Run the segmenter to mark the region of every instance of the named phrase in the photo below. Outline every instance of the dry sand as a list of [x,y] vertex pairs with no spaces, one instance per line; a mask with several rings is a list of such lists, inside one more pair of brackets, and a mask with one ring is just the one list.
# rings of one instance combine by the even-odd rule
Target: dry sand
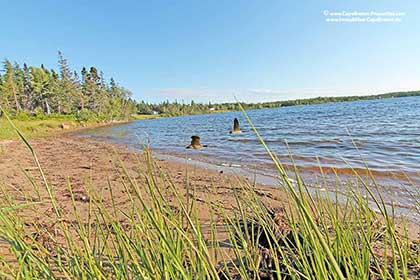
[[[31,140],[30,143],[35,151],[49,183],[64,214],[67,223],[72,224],[76,223],[69,188],[69,183],[76,194],[76,204],[79,215],[83,218],[88,217],[89,205],[89,189],[91,188],[102,197],[106,206],[111,207],[110,187],[117,207],[123,210],[130,205],[126,190],[123,184],[125,180],[121,163],[122,161],[126,169],[141,187],[145,185],[142,174],[148,168],[142,153],[129,152],[126,148],[107,143],[66,135],[53,137]],[[200,219],[205,228],[210,218],[210,204],[222,206],[227,212],[233,210],[237,207],[233,191],[239,184],[239,180],[247,180],[213,170],[202,169],[179,162],[163,160],[156,160],[157,164],[170,176],[180,194],[187,200],[195,201]],[[22,141],[14,140],[0,142],[0,187],[16,201],[48,201],[48,195],[43,186],[40,173],[31,154]],[[33,221],[46,227],[53,227],[55,214],[50,202],[37,206],[39,212],[21,210],[21,213],[30,225]],[[276,208],[284,205],[287,195],[281,189],[268,186],[256,185],[256,193],[269,205]],[[40,200],[33,184],[29,178],[33,178],[40,189]],[[167,199],[176,205],[176,200],[173,195],[168,195]],[[0,244],[0,255],[7,247],[7,243]]]
[[[128,182],[120,162],[122,162],[130,176],[137,182],[139,186],[144,188],[145,184],[143,174],[148,169],[143,153],[135,153],[121,146],[68,135],[31,140],[30,143],[38,156],[40,163],[51,186],[60,207],[63,211],[63,218],[70,226],[77,223],[74,213],[69,189],[69,185],[74,189],[77,212],[85,222],[89,212],[90,189],[100,196],[106,207],[112,208],[110,192],[111,188],[117,208],[125,211],[131,205],[128,194],[123,182]],[[236,209],[234,190],[238,190],[239,180],[247,180],[233,175],[200,168],[180,162],[165,160],[156,160],[157,164],[169,175],[178,191],[185,201],[194,201],[204,230],[209,226],[212,209],[211,205],[217,205],[223,208],[228,213]],[[10,195],[14,201],[48,201],[48,195],[43,186],[40,173],[31,154],[22,141],[14,140],[0,141],[0,186],[2,193],[0,197],[0,203],[4,206],[7,200],[5,194]],[[37,205],[37,212],[22,209],[20,213],[29,227],[41,226],[53,231],[56,222],[56,218],[50,202]],[[285,191],[278,187],[261,185],[255,185],[256,192],[266,204],[274,208],[286,207],[288,196]],[[0,240],[0,256],[9,261],[15,260],[7,243]],[[408,225],[410,236],[415,239],[419,239],[419,228],[415,225]],[[176,208],[177,202],[172,193],[165,196]],[[40,189],[39,196],[33,184],[29,178],[33,178]],[[222,220],[217,214],[213,217],[222,227]],[[221,232],[220,240],[226,238]],[[125,222],[121,215],[121,223]]]

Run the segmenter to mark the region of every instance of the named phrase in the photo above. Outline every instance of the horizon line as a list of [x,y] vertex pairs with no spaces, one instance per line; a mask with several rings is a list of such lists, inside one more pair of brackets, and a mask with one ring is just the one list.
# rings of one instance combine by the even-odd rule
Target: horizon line
[[[184,98],[180,100],[178,98],[172,99],[172,100],[168,98],[157,103],[153,102],[146,101],[141,99],[139,100],[133,99],[139,102],[143,102],[147,104],[160,104],[164,102],[168,102],[173,103],[175,102],[184,104],[193,102],[196,104],[206,104],[210,103],[215,105],[222,104],[233,104],[237,103],[250,104],[258,104],[271,103],[286,102],[297,101],[312,100],[320,98],[348,98],[353,97],[351,98],[362,97],[377,97],[385,95],[401,93],[406,93],[404,94],[413,93],[420,93],[420,89],[415,90],[411,90],[393,91],[385,91],[381,93],[371,94],[373,93],[360,94],[360,93],[352,95],[331,95],[329,96],[325,95],[321,95],[314,97],[304,97],[300,98],[266,101],[251,102],[243,101],[221,102],[217,102],[206,101],[208,102],[200,101],[195,101],[193,98],[186,102]],[[237,98],[234,94],[235,98]]]

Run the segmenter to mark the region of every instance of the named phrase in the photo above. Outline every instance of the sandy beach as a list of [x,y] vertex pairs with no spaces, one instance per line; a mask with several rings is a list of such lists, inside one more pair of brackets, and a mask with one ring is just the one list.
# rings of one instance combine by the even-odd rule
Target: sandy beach
[[[67,223],[76,224],[69,187],[74,191],[78,214],[85,220],[89,215],[89,201],[93,192],[105,201],[105,205],[111,207],[111,200],[110,189],[111,187],[115,206],[125,211],[124,205],[129,205],[129,199],[124,183],[124,174],[122,164],[132,178],[135,178],[141,190],[144,186],[144,180],[142,176],[147,167],[143,154],[129,151],[124,147],[83,138],[66,135],[37,139],[29,141],[38,156],[39,161],[58,203],[64,214]],[[209,221],[211,204],[221,206],[226,211],[234,210],[236,206],[234,191],[238,191],[239,180],[248,180],[219,171],[203,169],[187,164],[159,159],[155,161],[172,180],[178,192],[187,200],[195,202],[198,210],[198,215],[204,227]],[[8,194],[16,201],[48,201],[48,195],[43,185],[40,173],[31,154],[22,141],[14,140],[5,140],[0,143],[1,150],[0,159],[0,185],[4,194]],[[54,213],[50,203],[41,203],[37,208],[37,212],[21,210],[21,216],[30,223],[33,221],[46,227],[52,227],[55,220]],[[276,208],[284,206],[287,195],[281,189],[270,186],[256,185],[256,193],[271,207]],[[177,206],[174,197],[171,195],[166,198]],[[34,184],[39,187],[39,197]],[[2,244],[2,248],[7,247]]]
[[3,6],[0,77],[0,280],[29,279],[123,279],[316,280],[321,279],[420,280],[420,69],[417,62],[419,40],[418,33],[420,5],[392,1],[339,1],[300,3],[292,1],[180,1],[171,5],[164,1],[122,1],[107,3],[93,0],[82,4],[70,0],[56,4],[45,1],[11,2]]
[[[47,235],[36,237],[39,241],[53,253],[57,244],[65,244],[64,236],[55,235],[59,221],[65,224],[77,240],[77,230],[79,221],[85,226],[94,228],[99,225],[92,222],[91,201],[99,201],[112,212],[114,206],[122,212],[128,213],[133,205],[130,200],[133,190],[127,187],[127,175],[138,186],[147,203],[149,199],[146,188],[147,172],[150,161],[146,160],[144,152],[131,152],[124,146],[72,136],[67,132],[58,136],[34,139],[29,141],[36,154],[63,216],[58,220],[54,211],[40,173],[30,152],[23,142],[18,140],[3,140],[0,144],[0,181],[2,205],[7,206],[10,201],[25,203],[34,202],[37,206],[18,210],[19,216],[33,233],[38,235],[40,227]],[[217,170],[205,169],[178,161],[154,159],[157,169],[161,169],[163,174],[167,174],[184,202],[188,204],[194,203],[203,233],[209,232],[211,223],[215,221],[218,228],[217,240],[223,241],[229,238],[224,230],[225,220],[213,209],[218,209],[232,216],[238,210],[234,192],[241,194],[240,185],[248,179]],[[271,209],[281,212],[288,207],[288,194],[280,187],[255,184],[255,194]],[[15,262],[15,257],[6,240],[0,240],[0,256],[10,264]],[[168,192],[163,193],[164,198],[175,208],[179,208],[179,204],[169,186],[164,186]],[[413,224],[407,224],[410,239],[415,240],[419,238],[419,229]],[[116,214],[119,224],[130,226],[123,214]],[[228,254],[232,254],[229,248],[217,248]],[[70,187],[74,195],[75,205],[73,206]],[[403,224],[399,224],[398,231],[403,232]],[[35,237],[27,233],[28,242]],[[284,229],[288,228],[287,224],[281,223]],[[49,236],[54,236],[55,240],[51,240]],[[378,246],[378,252],[383,250]]]

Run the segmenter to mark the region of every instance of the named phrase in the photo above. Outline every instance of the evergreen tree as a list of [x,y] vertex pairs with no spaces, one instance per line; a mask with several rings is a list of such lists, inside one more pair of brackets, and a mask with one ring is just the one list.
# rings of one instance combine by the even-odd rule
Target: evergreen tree
[[72,110],[68,107],[67,100],[66,96],[64,94],[60,94],[61,86],[60,80],[59,78],[59,74],[53,70],[51,70],[51,74],[49,76],[48,86],[47,90],[49,98],[51,103],[51,107],[53,111],[59,113],[57,114],[61,114],[64,112],[66,107],[68,112]]
[[[3,90],[3,77],[0,71],[0,107],[4,109],[5,110],[9,109],[5,107],[7,102],[6,103],[7,98],[6,100],[6,95]],[[2,114],[1,109],[0,111],[0,117]]]
[[96,111],[96,104],[95,100],[96,94],[96,85],[95,78],[97,78],[91,75],[96,75],[96,69],[92,66],[89,73],[84,66],[82,72],[82,87],[83,95],[86,101],[85,106],[89,109],[95,111]]
[[42,108],[45,113],[49,114],[51,113],[50,102],[49,97],[50,99],[49,84],[50,80],[49,73],[41,67],[41,68],[34,67],[30,67],[31,79],[31,85],[37,98],[38,99],[40,104],[43,108]]
[[12,65],[9,60],[6,59],[4,63],[5,70],[4,79],[2,87],[2,91],[4,96],[3,98],[4,98],[3,102],[5,102],[5,107],[9,110],[13,109],[11,104],[13,104],[14,110],[19,111],[20,107],[20,105],[18,101],[18,94],[17,89],[18,91],[17,85],[15,79],[15,73]]
[[13,67],[15,84],[16,86],[16,96],[19,109],[23,108],[22,107],[23,93],[23,89],[24,75],[23,71],[20,67],[20,65],[16,62],[15,62]]
[[71,71],[67,61],[64,57],[60,50],[58,53],[60,74],[59,91],[57,94],[63,95],[57,99],[64,101],[60,105],[60,109],[64,113],[71,113],[71,110],[77,102],[76,100],[79,99],[80,95],[78,92],[78,86],[72,71]]
[[4,71],[0,75],[0,106],[11,113],[17,112],[23,110],[31,114],[37,114],[41,112],[48,114],[54,113],[63,114],[73,114],[80,116],[84,119],[93,117],[101,119],[105,118],[111,120],[124,118],[137,111],[135,101],[131,99],[131,92],[121,87],[112,78],[108,85],[103,73],[94,67],[90,67],[88,72],[84,66],[81,72],[82,74],[80,81],[76,71],[72,72],[69,67],[67,61],[59,51],[58,55],[59,73],[54,70],[48,70],[42,63],[40,67],[29,66],[25,63],[22,68],[16,63],[12,64],[7,60],[4,61]]
[[37,104],[36,105],[37,100],[34,94],[34,90],[31,83],[31,75],[30,70],[26,63],[24,63],[23,70],[23,89],[22,100],[23,108],[28,111],[32,113],[35,108],[36,108]]

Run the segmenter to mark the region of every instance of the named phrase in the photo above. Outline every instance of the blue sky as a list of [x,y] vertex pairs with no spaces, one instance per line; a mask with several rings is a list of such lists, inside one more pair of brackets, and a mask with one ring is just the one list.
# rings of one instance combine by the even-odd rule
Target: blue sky
[[[8,1],[0,0],[2,10],[0,20],[0,57],[37,66],[42,63],[50,68],[57,68],[57,49],[62,51],[73,69],[80,70],[83,65],[96,67],[104,72],[106,77],[114,77],[119,83],[132,91],[136,99],[156,102],[164,99],[209,102],[233,102],[235,94],[241,101],[268,101],[320,96],[371,94],[393,91],[420,89],[420,5],[418,1],[272,1],[268,0],[228,1],[93,1]],[[400,23],[333,23],[325,21],[324,11],[335,12],[347,11],[370,12],[404,12]]]

